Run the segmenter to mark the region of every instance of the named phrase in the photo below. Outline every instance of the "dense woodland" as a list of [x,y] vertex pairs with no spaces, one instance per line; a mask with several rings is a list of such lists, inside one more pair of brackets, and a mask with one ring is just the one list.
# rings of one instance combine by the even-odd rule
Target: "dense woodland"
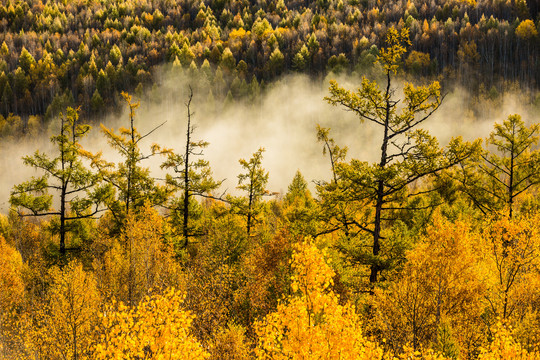
[[121,90],[140,94],[160,79],[160,70],[174,65],[205,74],[212,96],[219,98],[246,96],[284,73],[299,72],[318,77],[328,72],[357,72],[362,74],[372,68],[388,27],[409,28],[412,45],[405,59],[405,69],[413,77],[425,76],[456,81],[473,92],[495,96],[516,85],[528,90],[530,99],[537,102],[540,71],[538,36],[538,5],[536,1],[515,0],[445,1],[390,1],[360,0],[338,1],[180,1],[58,1],[10,0],[0,4],[0,98],[0,132],[10,134],[26,133],[29,129],[40,128],[67,106],[80,106],[85,116],[96,118],[121,104]]
[[[36,175],[12,188],[9,213],[0,216],[0,359],[540,359],[540,160],[538,119],[524,119],[518,114],[502,114],[484,139],[465,141],[459,136],[443,146],[423,128],[445,100],[445,83],[456,81],[496,101],[507,90],[518,85],[533,102],[539,79],[537,4],[523,0],[463,2],[301,1],[129,2],[4,2],[0,8],[3,43],[1,47],[1,133],[5,138],[28,134],[51,137],[52,151],[30,153],[22,160]],[[287,72],[304,72],[320,80],[339,72],[364,75],[354,91],[331,80],[325,101],[336,108],[336,125],[343,110],[358,116],[357,132],[369,123],[378,129],[377,162],[358,159],[334,139],[331,128],[306,129],[317,133],[322,158],[330,170],[329,179],[317,179],[314,193],[299,170],[284,193],[272,193],[267,187],[269,175],[264,166],[265,148],[254,149],[251,158],[241,159],[235,194],[224,192],[203,153],[208,143],[197,135],[197,93],[203,88],[218,99],[260,96],[265,86]],[[156,81],[173,73],[204,83],[188,90],[183,114],[187,131],[174,150],[152,142],[164,125],[157,119],[148,132],[138,132],[139,102],[149,101]],[[92,132],[100,132],[111,150],[92,154],[80,144]],[[91,127],[106,112],[119,112],[124,108],[123,128]],[[163,176],[150,172],[149,161],[160,162]]]

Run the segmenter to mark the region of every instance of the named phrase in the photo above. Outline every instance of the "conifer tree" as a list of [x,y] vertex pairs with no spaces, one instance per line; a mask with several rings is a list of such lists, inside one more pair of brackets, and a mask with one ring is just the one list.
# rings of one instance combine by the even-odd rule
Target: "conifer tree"
[[[524,193],[540,183],[540,152],[532,149],[538,142],[538,134],[540,130],[540,125],[536,124],[526,127],[520,115],[515,114],[510,116],[501,124],[495,124],[495,128],[486,141],[486,148],[475,160],[470,162],[458,173],[457,179],[461,185],[461,189],[469,196],[480,211],[485,214],[490,214],[505,211],[510,219],[513,215],[516,199]],[[489,151],[490,147],[495,151]]]
[[241,159],[239,161],[241,165],[247,172],[243,174],[238,175],[238,189],[243,190],[247,192],[247,199],[237,204],[240,210],[240,213],[246,217],[246,232],[248,237],[250,236],[253,225],[257,218],[258,213],[261,211],[260,207],[260,202],[263,195],[268,194],[268,190],[265,188],[268,181],[268,173],[262,167],[262,154],[266,149],[261,148],[253,154],[252,158],[248,161]]
[[[437,172],[449,168],[470,156],[479,144],[472,147],[464,144],[460,138],[452,140],[446,150],[441,149],[436,139],[426,131],[417,127],[426,120],[440,107],[442,100],[439,82],[417,87],[408,83],[403,87],[403,99],[396,98],[392,82],[398,70],[407,45],[410,45],[408,28],[404,28],[400,31],[389,27],[386,38],[387,46],[379,52],[378,60],[383,68],[386,80],[386,85],[382,89],[376,81],[371,81],[364,77],[361,85],[355,93],[340,87],[335,81],[331,81],[330,96],[324,98],[332,105],[339,105],[356,114],[361,122],[369,121],[382,129],[380,161],[374,164],[353,159],[350,163],[337,164],[336,170],[342,180],[336,191],[342,194],[337,201],[356,202],[359,208],[372,208],[373,212],[357,223],[361,230],[371,235],[371,254],[359,253],[352,256],[353,260],[360,264],[370,265],[369,283],[377,283],[380,272],[388,266],[381,256],[381,241],[385,238],[383,234],[385,221],[392,220],[392,212],[406,207],[405,199],[418,194],[407,193],[409,185],[416,183]],[[323,200],[330,203],[336,200],[335,196],[326,196],[323,190]]]
[[314,215],[316,210],[315,202],[308,188],[307,183],[300,171],[297,171],[291,183],[288,187],[288,191],[284,198],[284,214],[289,223],[289,228],[292,233],[299,236],[314,235],[316,234],[316,218]]
[[[15,186],[11,194],[10,202],[13,207],[17,208],[21,216],[55,216],[59,221],[59,227],[53,231],[59,233],[60,239],[59,248],[62,255],[66,254],[66,235],[71,229],[69,224],[76,220],[92,217],[101,211],[100,205],[109,195],[108,189],[96,187],[100,181],[99,176],[85,167],[82,161],[82,157],[85,153],[79,142],[90,130],[90,125],[80,124],[78,110],[68,107],[65,115],[61,114],[60,118],[61,122],[60,133],[51,137],[51,142],[57,146],[57,152],[55,157],[36,151],[34,155],[23,157],[24,164],[41,171],[43,175],[35,177],[28,181]],[[53,202],[53,196],[50,191],[58,193],[59,209],[55,209]],[[23,209],[29,210],[26,214]]]
[[120,127],[118,134],[101,124],[101,129],[112,148],[118,151],[123,160],[117,164],[111,163],[103,160],[101,151],[92,157],[92,166],[98,169],[101,177],[117,191],[117,199],[109,199],[107,206],[116,220],[117,224],[121,224],[129,213],[142,206],[146,200],[153,205],[163,204],[166,199],[167,194],[163,186],[158,186],[150,175],[149,169],[141,166],[142,161],[155,155],[168,152],[156,144],[152,144],[150,154],[143,154],[139,144],[165,123],[160,124],[142,136],[135,127],[135,110],[140,106],[139,102],[134,103],[130,95],[123,92],[122,95],[129,107],[129,128]]
[[[317,135],[318,141],[323,143],[323,155],[328,154],[330,162],[332,177],[330,182],[318,182],[317,189],[327,204],[334,204],[330,207],[324,207],[324,211],[320,212],[320,217],[326,225],[319,235],[332,232],[342,228],[347,238],[350,234],[350,226],[353,225],[354,219],[352,214],[355,210],[350,206],[354,204],[341,201],[341,192],[337,190],[341,183],[341,177],[337,169],[338,164],[345,161],[348,149],[346,147],[342,148],[335,144],[335,140],[330,137],[330,128],[323,128],[317,125]],[[329,198],[336,196],[338,197],[332,200]]]
[[201,156],[203,149],[208,146],[208,142],[202,141],[193,141],[192,136],[194,131],[194,127],[191,122],[193,114],[190,108],[193,97],[193,92],[190,86],[190,93],[186,104],[187,112],[187,124],[185,150],[183,154],[177,154],[169,151],[167,159],[160,167],[173,170],[173,174],[167,174],[166,181],[167,186],[174,192],[181,191],[182,193],[180,199],[173,199],[166,207],[173,211],[173,222],[181,216],[182,218],[181,225],[184,242],[183,247],[187,246],[189,237],[195,235],[190,224],[190,219],[193,215],[190,206],[190,199],[194,196],[210,197],[214,198],[210,193],[221,185],[222,181],[214,181],[211,175],[211,170],[208,161],[203,159],[193,160],[194,157]]

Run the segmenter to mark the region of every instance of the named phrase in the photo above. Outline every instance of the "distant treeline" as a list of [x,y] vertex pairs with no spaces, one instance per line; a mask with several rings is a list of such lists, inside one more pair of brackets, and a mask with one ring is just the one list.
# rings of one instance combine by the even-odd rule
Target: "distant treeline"
[[120,101],[120,90],[136,91],[141,94],[144,87],[155,82],[157,66],[167,64],[203,70],[214,83],[214,77],[229,79],[224,85],[220,81],[212,91],[214,96],[241,96],[250,90],[239,83],[268,82],[287,72],[295,71],[320,76],[328,72],[355,71],[363,74],[372,67],[389,26],[410,27],[412,46],[404,61],[405,68],[412,76],[440,76],[455,79],[474,91],[481,87],[501,92],[511,82],[536,89],[540,83],[538,7],[534,1],[517,0],[497,1],[418,0],[398,1],[350,0],[286,1],[282,0],[238,1],[103,0],[47,1],[5,1],[0,7],[0,113],[6,118],[10,113],[22,116],[25,127],[30,115],[40,115],[37,121],[49,118],[66,105],[81,105],[86,116],[98,115]]

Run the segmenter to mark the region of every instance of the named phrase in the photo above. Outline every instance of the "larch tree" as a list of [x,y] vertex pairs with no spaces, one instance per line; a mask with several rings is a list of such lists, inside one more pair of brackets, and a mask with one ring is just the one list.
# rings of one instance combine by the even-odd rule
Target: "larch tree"
[[[540,152],[532,149],[538,142],[538,136],[540,129],[540,125],[534,124],[529,127],[525,126],[520,115],[510,115],[502,124],[495,124],[495,128],[486,141],[486,148],[475,161],[469,161],[458,173],[456,178],[465,194],[469,196],[475,206],[484,214],[491,214],[505,212],[508,217],[512,218],[518,197],[540,183]],[[493,147],[495,151],[488,151]]]
[[471,155],[480,144],[476,143],[472,146],[464,143],[460,138],[452,139],[446,149],[441,149],[437,140],[426,131],[418,128],[439,108],[443,99],[438,82],[433,82],[427,86],[415,86],[409,83],[404,84],[402,98],[396,98],[393,83],[409,41],[409,31],[406,27],[400,31],[389,27],[386,38],[387,47],[380,50],[378,60],[384,71],[386,83],[382,89],[376,81],[371,81],[364,77],[359,88],[354,92],[342,88],[335,81],[331,81],[329,97],[324,98],[332,105],[338,105],[356,114],[362,122],[367,121],[373,123],[383,131],[380,143],[380,161],[374,164],[354,159],[347,163],[343,162],[336,164],[336,172],[342,180],[335,190],[321,193],[323,203],[335,201],[334,191],[342,192],[339,201],[354,202],[361,208],[374,210],[363,219],[356,226],[371,236],[371,254],[366,254],[364,250],[352,255],[352,260],[361,265],[368,265],[370,269],[369,280],[371,284],[377,282],[381,271],[387,267],[381,256],[381,242],[384,238],[385,223],[394,219],[392,213],[402,209],[417,209],[434,204],[408,206],[405,200],[416,195],[425,194],[426,190],[414,192],[409,191],[410,185],[417,184],[429,177],[462,161]]
[[247,192],[247,202],[243,201],[237,204],[240,210],[240,213],[246,217],[246,232],[248,237],[250,236],[252,228],[259,212],[260,212],[260,204],[262,196],[269,193],[265,186],[267,185],[269,173],[262,168],[262,161],[264,148],[260,148],[248,161],[241,159],[239,161],[243,169],[247,171],[246,173],[238,175],[238,184],[237,188]]
[[134,103],[130,95],[123,92],[122,95],[129,108],[129,128],[120,127],[118,134],[101,124],[101,129],[112,148],[118,152],[122,159],[117,165],[103,160],[101,151],[92,157],[92,166],[98,169],[101,177],[117,191],[117,198],[108,202],[107,206],[118,224],[122,223],[128,215],[148,201],[153,205],[163,204],[167,196],[164,187],[157,185],[151,176],[148,168],[142,167],[141,163],[155,155],[168,152],[168,150],[163,150],[156,144],[152,144],[150,153],[144,155],[139,144],[164,124],[158,125],[144,135],[140,134],[135,126],[135,110],[140,106],[139,102]]
[[[54,158],[37,150],[34,155],[23,157],[24,164],[41,171],[43,175],[35,177],[28,181],[15,186],[11,193],[10,201],[12,206],[18,209],[20,216],[52,216],[59,220],[58,228],[52,228],[53,232],[57,232],[60,236],[59,251],[64,256],[66,252],[66,234],[71,231],[70,224],[74,221],[92,217],[102,210],[100,206],[110,195],[106,188],[97,186],[101,178],[83,165],[82,156],[86,154],[78,141],[90,131],[90,126],[79,123],[78,110],[68,107],[65,117],[62,113],[60,117],[61,122],[60,133],[51,137],[51,142],[57,146],[57,152]],[[52,191],[58,194],[59,209],[54,208]],[[30,212],[24,212],[25,208]]]
[[181,216],[181,224],[183,240],[183,247],[187,247],[189,238],[195,235],[192,225],[190,227],[190,220],[194,215],[189,204],[194,205],[189,201],[195,196],[214,198],[211,193],[221,185],[222,181],[214,181],[211,174],[211,170],[208,161],[197,157],[201,156],[203,149],[208,146],[208,142],[202,141],[193,141],[192,136],[194,131],[194,127],[191,123],[193,114],[190,108],[193,96],[193,92],[190,86],[190,93],[186,104],[187,112],[187,125],[185,147],[184,154],[178,154],[169,151],[166,161],[160,167],[173,170],[173,174],[167,174],[166,179],[167,186],[174,192],[180,191],[182,196],[178,199],[173,199],[170,203],[165,206],[172,211],[173,219],[173,224],[177,223]]
[[354,211],[353,204],[355,203],[342,201],[342,197],[343,193],[337,190],[341,184],[341,176],[337,170],[338,163],[345,161],[348,149],[346,147],[342,148],[335,144],[335,140],[330,137],[330,128],[323,128],[317,125],[317,138],[319,142],[323,143],[323,155],[328,155],[330,162],[332,179],[328,182],[317,182],[317,189],[322,196],[326,205],[332,205],[324,207],[324,211],[320,212],[319,216],[326,224],[319,234],[330,233],[340,229],[344,231],[346,237],[350,236],[350,227],[355,222],[359,225],[354,219],[353,215]]
[[284,198],[284,214],[288,222],[288,227],[292,234],[299,236],[312,235],[316,235],[316,218],[315,214],[316,210],[316,203],[308,189],[308,185],[305,179],[301,173],[297,171],[292,181]]

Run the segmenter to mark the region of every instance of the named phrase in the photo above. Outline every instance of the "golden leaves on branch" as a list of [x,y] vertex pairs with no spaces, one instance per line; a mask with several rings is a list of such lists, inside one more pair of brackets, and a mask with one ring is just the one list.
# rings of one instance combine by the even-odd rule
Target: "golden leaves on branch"
[[293,255],[292,266],[294,275],[292,279],[292,288],[293,294],[280,304],[275,312],[269,314],[262,320],[255,324],[255,329],[258,336],[258,345],[255,351],[258,359],[377,359],[382,357],[382,350],[363,336],[359,320],[352,305],[340,305],[337,297],[330,288],[334,273],[324,259],[324,254],[312,243],[307,240],[297,246]]
[[40,358],[53,359],[89,359],[93,345],[101,300],[96,287],[96,282],[92,274],[84,271],[81,263],[74,261],[68,264],[62,269],[55,267],[50,270],[51,284],[44,302],[34,304],[33,312],[29,316],[24,333],[26,346],[29,352],[35,354]]
[[180,291],[170,288],[162,294],[147,297],[132,309],[120,303],[114,308],[110,308],[102,314],[103,332],[100,343],[96,347],[94,359],[121,359],[125,360],[146,359],[164,360],[179,359],[192,360],[207,359],[209,355],[191,334],[190,329],[193,317],[189,312],[182,309],[184,296]]
[[[412,344],[415,350],[425,346],[444,347],[442,342],[453,342],[455,347],[465,352],[467,343],[476,335],[475,327],[479,324],[482,311],[481,303],[485,290],[477,263],[473,245],[476,239],[468,223],[461,221],[452,224],[436,214],[433,226],[427,229],[427,233],[414,250],[408,253],[407,260],[402,271],[386,290],[378,290],[375,301],[379,326],[394,352],[400,352],[404,344]],[[440,329],[445,326],[454,330],[446,339],[441,339]]]
[[494,328],[494,338],[489,347],[482,349],[478,359],[479,360],[536,360],[540,358],[540,353],[536,352],[528,352],[512,337],[510,329],[501,322],[498,322]]

